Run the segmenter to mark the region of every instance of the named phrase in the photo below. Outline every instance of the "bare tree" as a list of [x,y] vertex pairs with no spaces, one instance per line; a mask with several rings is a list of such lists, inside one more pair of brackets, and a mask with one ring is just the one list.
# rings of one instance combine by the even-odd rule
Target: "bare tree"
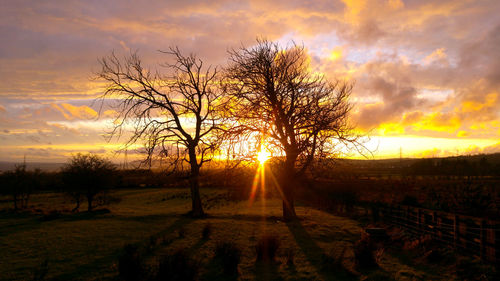
[[100,194],[104,194],[112,186],[115,175],[115,165],[109,160],[94,154],[82,154],[78,153],[72,157],[70,161],[62,169],[63,180],[65,185],[65,192],[76,202],[76,207],[72,210],[78,212],[82,198],[86,198],[88,204],[87,209],[90,213],[95,206],[93,204],[96,198]]
[[27,171],[27,166],[25,162],[21,163],[23,164],[18,164],[13,171],[7,171],[0,175],[0,186],[2,186],[2,190],[0,190],[1,193],[8,194],[12,196],[13,201],[15,210],[28,208],[28,204],[29,200],[31,194],[40,187],[41,183],[40,176],[41,178],[41,172],[38,168],[32,171]]
[[233,117],[238,125],[232,130],[239,134],[259,134],[265,141],[267,146],[285,156],[279,181],[283,199],[283,216],[286,221],[296,219],[293,194],[298,177],[304,174],[315,158],[331,156],[338,151],[339,144],[358,144],[359,137],[353,133],[353,129],[348,123],[348,114],[352,107],[348,101],[353,85],[345,82],[330,82],[320,75],[311,74],[307,53],[303,47],[294,45],[284,48],[275,43],[259,39],[255,47],[234,49],[229,52],[230,62],[225,72],[225,91],[233,98],[227,110]]
[[121,60],[114,53],[107,57],[100,60],[102,68],[97,77],[109,82],[103,97],[111,99],[118,99],[117,109],[119,115],[115,121],[116,126],[112,136],[120,135],[127,122],[133,124],[134,130],[128,140],[127,146],[141,141],[145,144],[147,156],[146,160],[150,165],[154,159],[169,159],[174,168],[182,167],[185,161],[189,166],[189,174],[192,202],[192,216],[199,217],[204,215],[199,190],[199,177],[200,169],[205,162],[210,161],[214,151],[218,148],[220,141],[215,135],[219,128],[219,120],[217,112],[220,93],[217,89],[217,68],[205,67],[202,61],[192,54],[187,56],[183,55],[178,48],[171,48],[163,54],[173,57],[173,63],[167,63],[160,65],[167,70],[165,75],[157,71],[153,72],[144,68],[136,52]]

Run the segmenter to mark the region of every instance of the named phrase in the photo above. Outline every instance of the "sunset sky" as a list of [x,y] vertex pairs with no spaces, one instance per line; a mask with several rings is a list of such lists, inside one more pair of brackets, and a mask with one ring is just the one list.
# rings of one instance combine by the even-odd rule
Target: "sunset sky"
[[176,45],[186,53],[193,52],[208,63],[223,66],[227,64],[227,50],[241,46],[252,46],[258,37],[278,41],[285,45],[292,41],[305,46],[310,56],[313,70],[325,74],[328,79],[345,79],[356,82],[351,102],[355,104],[351,119],[358,129],[372,137],[368,147],[373,148],[375,158],[399,157],[401,147],[404,157],[423,157],[500,152],[500,1],[443,0],[439,1],[410,0],[358,1],[341,0],[309,1],[188,1],[41,1],[5,0],[0,2],[0,161],[21,161],[25,155],[28,161],[61,162],[73,153],[89,151],[113,156],[112,152],[119,147],[120,141],[107,142],[103,136],[110,127],[113,113],[105,108],[98,119],[99,103],[92,103],[102,92],[103,82],[93,80],[94,73],[99,69],[98,58],[108,55],[113,50],[122,56],[136,49],[147,65],[155,68],[166,58],[157,51]]

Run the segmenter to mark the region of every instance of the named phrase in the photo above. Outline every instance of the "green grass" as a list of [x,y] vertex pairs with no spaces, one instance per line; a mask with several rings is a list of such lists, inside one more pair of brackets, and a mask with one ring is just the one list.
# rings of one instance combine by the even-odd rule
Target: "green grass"
[[[204,219],[194,220],[184,216],[191,208],[187,189],[137,189],[117,191],[115,195],[122,198],[122,202],[109,206],[110,213],[101,212],[73,214],[65,213],[55,220],[43,221],[40,214],[0,211],[0,280],[30,280],[33,271],[43,260],[48,259],[48,280],[117,280],[117,259],[126,243],[148,244],[152,237],[165,238],[164,243],[157,243],[150,254],[152,262],[156,257],[185,247],[189,254],[200,261],[202,266],[200,276],[201,280],[220,279],[214,272],[214,249],[218,241],[234,241],[242,251],[241,263],[238,268],[240,280],[348,280],[366,279],[372,272],[357,273],[354,267],[353,243],[360,238],[361,229],[358,222],[302,206],[296,208],[301,221],[293,223],[284,223],[281,219],[281,200],[269,199],[265,202],[257,200],[251,207],[247,201],[233,202],[221,202],[207,210],[209,216]],[[256,264],[255,246],[259,238],[266,233],[275,234],[281,239],[277,262],[269,264]],[[413,275],[438,280],[439,276],[430,276],[388,255],[381,262],[381,271],[393,276]],[[32,199],[33,208],[45,210],[70,210],[73,206],[61,194],[35,194]],[[202,229],[208,223],[212,225],[210,239],[202,240]],[[295,252],[293,265],[287,265],[285,261],[286,251],[290,249]],[[211,189],[202,191],[205,200],[224,191]],[[336,266],[327,257],[338,258],[341,252],[345,252],[343,257]],[[186,233],[182,238],[178,233],[181,228]],[[9,205],[2,203],[0,209],[7,209]]]

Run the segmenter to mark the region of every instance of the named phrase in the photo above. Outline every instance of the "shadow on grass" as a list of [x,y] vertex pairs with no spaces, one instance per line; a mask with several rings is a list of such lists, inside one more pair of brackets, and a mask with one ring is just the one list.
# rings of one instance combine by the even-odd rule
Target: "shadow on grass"
[[38,219],[42,216],[41,215],[23,212],[5,211],[0,211],[0,236],[5,236],[17,233],[17,232],[21,232],[33,230],[39,228],[42,222]]
[[209,215],[206,217],[212,219],[233,220],[247,221],[254,222],[258,222],[262,221],[275,222],[282,221],[282,218],[277,216],[258,215],[246,214],[239,214],[237,215]]
[[201,238],[197,241],[198,242],[187,249],[188,254],[192,256],[196,255],[197,251],[209,240]]
[[255,267],[255,271],[254,271],[256,279],[257,280],[284,280],[282,276],[280,276],[279,271],[279,263],[275,261],[271,261],[273,262],[256,262]]
[[223,267],[222,263],[219,258],[214,257],[205,267],[205,271],[204,273],[200,278],[200,280],[205,281],[210,281],[214,280],[221,281],[234,281],[238,280],[238,273],[230,274],[226,274]]
[[[100,258],[98,258],[89,263],[80,266],[71,272],[60,274],[56,276],[51,278],[50,280],[71,280],[82,279],[83,276],[89,276],[89,274],[98,271],[97,269],[103,269],[110,266],[118,260],[119,255],[123,252],[123,248],[121,248],[114,251],[110,254]],[[176,216],[179,218],[166,228],[153,235],[153,236],[158,237],[162,237],[172,233],[176,230],[194,221],[193,219],[183,216]],[[150,242],[150,237],[136,243],[134,244],[140,249],[147,249]],[[147,250],[144,254],[146,257],[154,255],[155,249],[152,250]],[[174,241],[169,239],[167,242],[161,246],[166,246]]]
[[171,218],[176,218],[182,215],[177,214],[158,214],[139,216],[125,216],[115,215],[106,209],[99,209],[89,212],[87,211],[75,213],[68,213],[40,214],[28,212],[0,211],[0,236],[6,236],[21,232],[30,231],[40,228],[41,225],[53,222],[69,222],[91,220],[95,221],[99,220],[108,219],[139,222],[156,222]]
[[314,267],[323,280],[357,280],[358,278],[353,274],[341,266],[332,262],[320,247],[316,243],[302,225],[300,221],[287,222],[287,225],[297,244],[308,260],[310,264]]

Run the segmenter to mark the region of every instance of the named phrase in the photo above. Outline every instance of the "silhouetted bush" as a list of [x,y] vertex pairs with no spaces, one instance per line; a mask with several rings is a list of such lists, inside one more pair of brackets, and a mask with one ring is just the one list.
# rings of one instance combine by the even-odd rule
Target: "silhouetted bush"
[[256,246],[257,260],[258,261],[273,261],[275,257],[280,245],[280,241],[276,235],[272,235],[266,234],[260,238]]
[[328,254],[322,254],[321,260],[322,264],[322,270],[327,271],[339,271],[339,269],[343,268],[342,262],[344,258],[345,254],[347,250],[347,247],[344,247],[340,253],[341,254],[335,255],[334,253]]
[[467,258],[463,258],[457,261],[456,268],[457,276],[459,280],[500,280],[500,274],[496,271],[494,266],[485,264],[478,259]]
[[202,237],[204,240],[208,240],[209,239],[212,232],[212,228],[211,224],[206,224],[203,229],[202,232]]
[[391,273],[390,273],[386,271],[378,270],[373,272],[366,277],[365,281],[390,281],[395,280]]
[[200,266],[199,262],[194,260],[189,257],[184,249],[181,249],[172,254],[165,255],[160,258],[157,275],[155,280],[160,281],[184,281],[197,280],[197,278]]
[[186,229],[184,227],[180,227],[182,228],[179,228],[178,233],[178,237],[181,238],[185,238],[186,236]]
[[216,245],[215,252],[215,258],[221,261],[225,274],[236,274],[237,272],[238,265],[241,259],[241,251],[234,242],[220,242]]
[[57,219],[61,217],[62,215],[60,211],[56,210],[53,210],[48,213],[43,214],[41,218],[39,219],[42,221],[49,221]]
[[370,237],[366,235],[361,238],[360,240],[355,243],[354,248],[354,253],[356,265],[361,269],[368,269],[378,267],[377,261],[375,256],[376,246],[374,242]]
[[402,205],[405,205],[419,207],[420,205],[420,204],[415,196],[409,195],[405,195],[405,196],[401,202]]
[[45,280],[46,276],[48,272],[48,259],[45,259],[40,263],[38,267],[34,268],[32,272],[32,281],[41,281]]
[[290,266],[294,265],[294,262],[295,252],[293,248],[287,248],[285,251],[285,261],[286,265]]
[[129,281],[133,281],[142,280],[146,272],[144,263],[143,258],[139,251],[137,246],[130,244],[124,245],[124,252],[119,258],[119,276],[121,280]]

